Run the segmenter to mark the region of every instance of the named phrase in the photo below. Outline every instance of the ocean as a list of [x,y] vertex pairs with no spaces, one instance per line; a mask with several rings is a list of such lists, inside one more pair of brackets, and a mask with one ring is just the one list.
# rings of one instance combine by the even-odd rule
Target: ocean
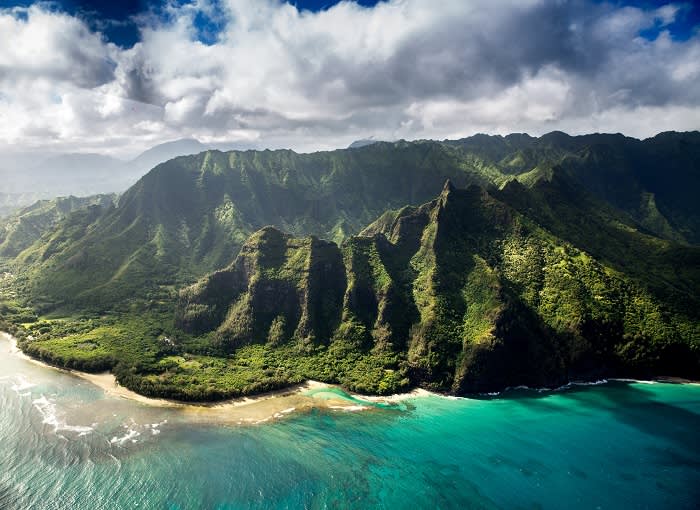
[[[0,509],[152,509],[335,508],[438,509],[461,508],[548,509],[695,509],[700,507],[700,389],[699,385],[611,381],[596,385],[575,385],[555,391],[513,390],[482,398],[459,399],[436,396],[417,397],[386,406],[361,402],[346,409],[317,408],[290,412],[259,425],[242,425],[197,419],[179,409],[161,408],[106,395],[101,389],[73,375],[33,364],[11,353],[10,344],[0,339]],[[336,398],[356,400],[336,389]]]

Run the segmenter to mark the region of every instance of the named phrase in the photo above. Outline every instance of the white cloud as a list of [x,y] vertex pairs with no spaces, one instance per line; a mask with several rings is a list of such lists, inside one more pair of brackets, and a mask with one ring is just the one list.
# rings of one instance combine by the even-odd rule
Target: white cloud
[[[644,137],[664,129],[699,129],[700,91],[695,84],[700,74],[700,37],[678,42],[663,31],[653,42],[640,36],[642,30],[669,27],[681,11],[672,4],[649,10],[588,2],[446,0],[437,5],[431,0],[389,0],[369,10],[347,1],[319,13],[303,12],[277,0],[228,0],[216,5],[207,0],[184,5],[168,4],[169,20],[143,19],[142,41],[126,51],[109,43],[76,18],[37,6],[0,13],[0,146],[31,147],[48,146],[61,150],[101,150],[123,155],[172,138],[195,136],[204,141],[236,141],[274,147],[288,146],[302,151],[335,147],[371,134],[381,138],[436,138],[464,136],[477,132],[530,131],[533,135],[560,128],[573,132],[618,131]],[[212,46],[198,42],[194,20],[199,11],[220,16],[223,27]]]
[[110,80],[115,64],[111,57],[116,49],[113,45],[105,44],[99,35],[92,33],[81,21],[66,15],[44,11],[40,6],[33,6],[26,9],[7,11],[0,16],[0,31],[3,41],[0,53],[0,79],[4,85],[8,80],[25,78],[34,79],[48,78],[58,82],[66,82],[85,87],[93,87]]

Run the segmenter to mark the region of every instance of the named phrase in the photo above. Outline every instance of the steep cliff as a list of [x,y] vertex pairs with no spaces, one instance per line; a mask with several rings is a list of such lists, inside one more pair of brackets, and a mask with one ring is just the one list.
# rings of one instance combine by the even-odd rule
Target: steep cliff
[[176,325],[193,334],[215,333],[215,340],[231,352],[242,345],[258,342],[270,346],[342,343],[362,353],[398,355],[411,382],[428,388],[459,394],[497,390],[513,385],[552,386],[576,377],[588,378],[613,374],[652,375],[667,371],[688,375],[698,373],[698,321],[668,306],[644,286],[546,230],[480,187],[457,190],[448,180],[441,194],[431,203],[387,213],[340,247],[314,238],[294,239],[268,227],[252,235],[231,267],[211,275],[181,292]]

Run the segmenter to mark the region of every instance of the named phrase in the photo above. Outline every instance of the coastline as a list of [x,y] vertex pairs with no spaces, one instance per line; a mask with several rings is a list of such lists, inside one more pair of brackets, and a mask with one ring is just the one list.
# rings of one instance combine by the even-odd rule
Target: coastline
[[[16,338],[7,332],[0,331],[0,339],[6,339],[10,345],[10,353],[27,362],[52,370],[61,372],[88,382],[98,387],[110,398],[129,400],[147,406],[181,410],[188,418],[203,422],[250,424],[258,424],[281,418],[296,412],[307,412],[313,409],[325,409],[335,411],[351,412],[372,410],[378,405],[395,405],[411,399],[435,396],[448,399],[469,398],[443,395],[420,388],[415,388],[409,392],[385,396],[363,395],[345,391],[340,386],[313,380],[309,380],[297,385],[256,395],[241,397],[214,402],[188,402],[144,396],[118,384],[115,376],[111,372],[91,373],[53,366],[26,354],[18,347]],[[506,389],[502,391],[479,395],[483,397],[498,397],[513,389],[525,389],[541,392],[554,392],[580,385],[584,386],[602,384],[612,381],[634,382],[644,384],[662,383],[700,385],[700,381],[691,380],[675,377],[661,376],[651,380],[643,380],[620,378],[610,378],[592,382],[570,382],[560,388],[530,388],[522,386]]]
[[[144,396],[118,384],[114,375],[109,372],[99,373],[91,373],[57,367],[27,355],[18,347],[16,338],[9,333],[0,331],[0,338],[9,341],[11,354],[23,360],[41,367],[71,375],[99,387],[108,397],[133,401],[146,406],[176,409],[181,411],[194,421],[246,424],[258,424],[285,417],[293,413],[321,409],[350,412],[371,410],[376,404],[395,404],[410,399],[436,395],[423,389],[415,389],[407,393],[385,396],[367,396],[346,392],[336,385],[310,380],[298,385],[257,395],[224,400],[219,402],[185,402]],[[336,393],[337,389],[345,392],[349,398],[344,398]]]

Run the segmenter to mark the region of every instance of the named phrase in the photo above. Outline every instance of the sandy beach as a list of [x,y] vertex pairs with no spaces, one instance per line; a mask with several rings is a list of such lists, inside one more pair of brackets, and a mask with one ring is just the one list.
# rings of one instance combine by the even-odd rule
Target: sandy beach
[[353,393],[349,394],[354,398],[368,402],[373,403],[392,404],[415,398],[418,398],[430,396],[443,396],[445,395],[440,395],[421,388],[416,388],[409,392],[384,396],[370,396]]
[[374,404],[393,404],[409,399],[432,395],[427,391],[419,388],[407,393],[388,396],[368,396],[356,394],[349,394],[349,398],[344,398],[333,391],[339,389],[338,386],[311,380],[292,387],[249,397],[245,397],[216,402],[193,403],[146,397],[118,384],[114,375],[108,372],[97,374],[55,367],[27,355],[18,348],[16,339],[8,333],[0,332],[0,337],[10,342],[10,352],[21,359],[48,369],[60,371],[89,382],[103,390],[106,395],[112,398],[132,400],[143,405],[178,409],[196,421],[248,424],[256,424],[282,418],[295,412],[304,412],[313,409],[327,409],[344,412],[351,412],[371,410]]

